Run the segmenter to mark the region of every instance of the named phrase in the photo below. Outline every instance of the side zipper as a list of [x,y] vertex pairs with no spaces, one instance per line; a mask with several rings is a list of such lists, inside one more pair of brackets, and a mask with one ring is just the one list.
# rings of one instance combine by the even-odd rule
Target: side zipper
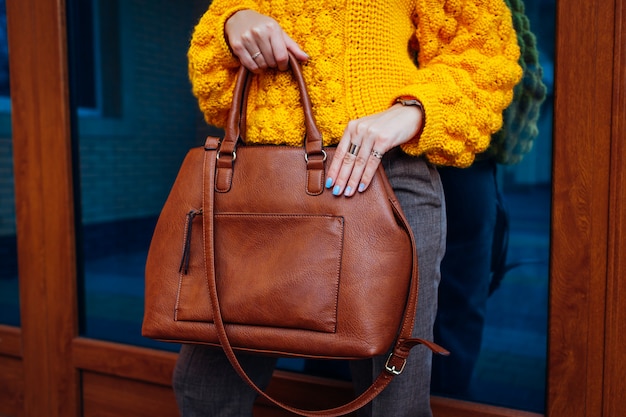
[[185,234],[184,239],[183,253],[181,261],[179,268],[179,273],[186,275],[188,272],[190,259],[191,245],[191,239],[193,227],[193,221],[196,216],[203,214],[203,209],[193,209],[186,214]]

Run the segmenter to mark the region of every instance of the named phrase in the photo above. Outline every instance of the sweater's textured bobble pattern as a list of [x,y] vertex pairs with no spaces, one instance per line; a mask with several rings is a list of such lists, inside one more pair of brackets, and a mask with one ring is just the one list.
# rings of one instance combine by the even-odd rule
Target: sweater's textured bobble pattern
[[[411,155],[424,155],[434,164],[467,166],[473,162],[475,154],[484,151],[489,144],[490,136],[502,126],[502,112],[511,101],[513,87],[520,80],[519,52],[509,10],[502,0],[246,0],[215,0],[195,29],[188,54],[190,77],[195,95],[208,123],[221,127],[225,124],[239,63],[230,50],[222,30],[227,19],[238,10],[252,9],[275,18],[281,26],[312,58],[302,69],[313,105],[314,113],[326,145],[338,143],[349,120],[386,110],[399,96],[413,96],[423,103],[427,120],[421,135],[401,147]],[[247,142],[301,145],[304,133],[298,91],[289,74],[276,71],[267,71],[254,78],[250,94]]]

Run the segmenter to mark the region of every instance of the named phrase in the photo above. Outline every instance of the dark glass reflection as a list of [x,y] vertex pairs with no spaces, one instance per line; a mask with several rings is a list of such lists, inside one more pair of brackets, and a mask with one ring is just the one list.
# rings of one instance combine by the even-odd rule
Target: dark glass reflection
[[10,97],[9,72],[8,49],[7,29],[6,6],[6,0],[0,0],[0,97]]
[[157,217],[184,156],[189,148],[202,144],[205,133],[196,103],[191,93],[186,68],[186,53],[190,32],[206,5],[205,1],[139,3],[113,0],[97,1],[74,0],[68,2],[68,11],[71,90],[74,119],[74,146],[78,210],[78,244],[81,297],[81,333],[89,337],[146,346],[156,346],[164,349],[177,350],[177,345],[156,342],[143,338],[140,331],[143,312],[144,281],[143,276],[146,254]]
[[10,101],[8,53],[5,0],[0,0],[0,324],[19,326],[20,322],[16,236],[14,187],[12,151]]
[[439,295],[439,311],[435,328],[435,340],[452,350],[450,358],[434,358],[432,392],[439,395],[539,412],[544,412],[547,340],[551,183],[554,25],[555,1],[535,0],[506,0],[512,9],[525,71],[524,78],[516,90],[516,98],[505,114],[505,129],[493,137],[491,150],[478,157],[476,163],[466,170],[440,169],[447,203],[448,223],[448,251],[442,265],[442,279]]

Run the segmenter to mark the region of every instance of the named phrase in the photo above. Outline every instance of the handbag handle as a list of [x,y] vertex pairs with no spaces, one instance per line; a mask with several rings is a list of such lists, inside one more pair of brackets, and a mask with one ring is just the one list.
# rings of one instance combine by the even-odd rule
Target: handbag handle
[[[411,337],[417,304],[418,282],[418,270],[415,239],[407,222],[396,200],[391,198],[392,205],[405,229],[408,231],[413,250],[412,275],[408,298],[397,339],[383,369],[371,386],[351,402],[332,409],[312,411],[299,409],[285,404],[268,395],[252,381],[240,364],[229,340],[223,319],[217,289],[214,253],[214,216],[203,216],[205,234],[203,238],[208,289],[217,336],[224,353],[239,376],[262,397],[281,408],[296,414],[309,417],[321,416],[330,417],[337,417],[356,411],[374,399],[394,378],[402,372],[411,349],[420,343],[438,354],[446,355],[450,353],[433,342]],[[204,206],[212,212],[215,196],[212,191],[227,192],[230,187],[233,165],[236,158],[236,146],[239,139],[241,116],[246,110],[246,102],[250,72],[242,66],[239,73],[225,136],[221,144],[217,144],[217,139],[209,137],[205,145],[204,182]],[[305,147],[308,173],[320,171],[323,179],[325,155],[322,148],[321,136],[315,124],[308,95],[299,65],[294,57],[290,55],[290,66],[298,83],[305,112],[306,130]],[[219,181],[227,181],[219,185],[227,187],[221,190],[218,186]],[[226,176],[220,179],[220,175]]]
[[[250,87],[250,81],[253,74],[242,65],[239,70],[233,94],[233,99],[225,130],[225,134],[217,154],[218,158],[217,164],[216,191],[221,192],[228,192],[231,186],[232,172],[236,155],[236,148],[245,128],[245,123],[247,111],[247,100]],[[298,85],[304,117],[304,121],[306,133],[304,140],[305,158],[307,169],[307,179],[306,190],[309,195],[320,195],[323,191],[324,177],[325,173],[324,169],[326,154],[323,148],[322,136],[317,126],[313,113],[310,99],[302,73],[302,69],[295,57],[289,52],[289,63],[294,79]]]

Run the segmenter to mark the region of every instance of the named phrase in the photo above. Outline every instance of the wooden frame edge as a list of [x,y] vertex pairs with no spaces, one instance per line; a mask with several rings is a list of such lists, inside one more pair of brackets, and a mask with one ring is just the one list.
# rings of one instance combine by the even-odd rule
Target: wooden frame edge
[[434,417],[524,417],[542,417],[543,414],[534,413],[491,405],[464,401],[449,398],[437,397],[431,397],[431,401]]
[[623,412],[625,402],[623,394],[626,390],[626,382],[624,378],[626,374],[626,355],[623,348],[626,343],[626,314],[624,310],[626,303],[626,282],[623,278],[626,274],[626,260],[623,255],[626,251],[626,162],[623,158],[626,154],[626,144],[623,140],[626,136],[626,0],[616,0],[615,14],[613,103],[612,116],[612,137],[610,183],[610,195],[608,273],[607,306],[605,337],[606,342],[604,364],[605,371],[603,385],[603,416],[617,416]]
[[[72,344],[74,366],[78,369],[151,383],[164,386],[171,386],[172,374],[177,355],[176,353],[85,338],[76,338]],[[293,393],[317,392],[322,394],[323,400],[312,405],[303,394],[298,397],[299,407],[320,407],[335,406],[339,403],[350,400],[353,396],[350,382],[318,377],[288,371],[276,370],[268,391],[269,395],[286,397]],[[484,404],[475,403],[440,397],[432,397],[433,414],[438,417],[541,417],[542,414],[533,413]],[[270,407],[269,403],[260,399],[259,404]]]
[[177,354],[160,350],[122,344],[85,338],[76,338],[72,343],[73,363],[76,368],[126,378],[139,380],[165,386],[171,385],[172,373]]
[[22,358],[22,350],[21,333],[21,329],[18,327],[9,326],[0,324],[0,355],[10,356],[17,358]]
[[24,377],[24,416],[77,417],[81,414],[79,383],[79,376],[71,362],[70,342],[78,333],[74,218],[71,148],[71,136],[66,33],[66,0],[7,0],[6,6],[9,55],[15,191],[21,325],[21,349]]
[[555,66],[553,185],[549,303],[550,307],[548,335],[548,372],[546,414],[550,417],[594,417],[602,415],[602,409],[605,350],[604,329],[606,320],[609,237],[609,185],[612,131],[613,59],[614,14],[616,4],[615,0],[599,1],[574,0],[569,2],[557,2],[557,26]]

